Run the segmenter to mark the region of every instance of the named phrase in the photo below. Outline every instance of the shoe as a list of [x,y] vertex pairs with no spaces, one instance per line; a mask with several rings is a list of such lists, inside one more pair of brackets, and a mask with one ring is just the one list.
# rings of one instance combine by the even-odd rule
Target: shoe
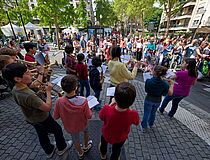
[[81,154],[78,153],[79,158],[80,160],[84,159],[84,153],[86,152],[84,152]]
[[70,139],[68,142],[67,140],[67,145],[65,149],[61,151],[58,151],[58,155],[61,156],[62,155],[68,150],[72,147],[73,143],[72,139],[71,141]]
[[55,152],[56,148],[54,145],[53,151],[51,153],[47,155],[47,159],[52,158]]
[[154,128],[154,125],[151,125],[149,126],[151,130],[152,129]]
[[84,152],[86,153],[92,148],[92,144],[93,144],[92,140],[89,140],[88,142],[88,146],[87,147],[83,147]]
[[161,112],[159,108],[157,111],[157,112],[161,114],[163,114],[162,110]]
[[144,128],[141,126],[140,128],[142,132],[142,133],[146,133],[148,129],[149,128]]
[[101,160],[106,160],[107,159],[107,155],[103,155],[100,150],[101,144],[100,142],[98,147],[99,151]]

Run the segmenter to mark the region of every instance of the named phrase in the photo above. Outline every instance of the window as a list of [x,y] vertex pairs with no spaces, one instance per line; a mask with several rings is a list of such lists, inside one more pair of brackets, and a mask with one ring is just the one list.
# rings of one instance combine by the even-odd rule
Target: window
[[204,13],[204,7],[199,7],[197,11],[197,14],[201,14]]
[[33,4],[31,4],[31,8],[34,9],[35,5]]
[[195,26],[197,26],[199,22],[199,20],[194,20],[192,25]]

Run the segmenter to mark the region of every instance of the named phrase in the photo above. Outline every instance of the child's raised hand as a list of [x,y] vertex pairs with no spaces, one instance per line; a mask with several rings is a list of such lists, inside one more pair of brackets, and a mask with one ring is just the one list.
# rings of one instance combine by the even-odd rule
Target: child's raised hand
[[113,105],[116,104],[115,98],[112,98],[112,100],[110,104],[111,107]]

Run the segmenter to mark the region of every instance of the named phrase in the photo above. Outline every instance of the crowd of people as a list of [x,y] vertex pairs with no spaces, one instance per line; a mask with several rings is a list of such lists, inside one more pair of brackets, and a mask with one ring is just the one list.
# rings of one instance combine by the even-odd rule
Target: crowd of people
[[[191,88],[196,82],[199,70],[203,75],[206,62],[208,67],[210,64],[210,44],[204,40],[190,40],[183,36],[172,38],[166,38],[162,37],[156,38],[148,36],[147,38],[129,36],[124,38],[120,36],[106,37],[92,37],[86,41],[83,35],[80,37],[76,36],[72,36],[65,47],[65,52],[62,62],[67,74],[61,79],[61,87],[66,94],[56,100],[53,116],[51,116],[52,101],[51,96],[52,86],[51,82],[45,83],[45,89],[46,95],[45,99],[41,99],[36,93],[34,88],[43,84],[43,80],[45,73],[44,66],[37,67],[37,77],[33,80],[29,68],[24,64],[16,63],[18,52],[10,47],[0,49],[0,56],[2,75],[5,80],[11,85],[13,96],[16,102],[21,108],[27,122],[32,125],[35,129],[39,138],[39,141],[48,158],[52,157],[57,146],[59,156],[62,155],[74,144],[77,151],[79,159],[83,159],[86,153],[91,149],[93,142],[89,139],[88,123],[92,116],[93,110],[100,111],[99,117],[103,122],[101,140],[99,144],[99,152],[102,159],[107,159],[107,143],[112,144],[112,149],[111,160],[117,160],[120,155],[121,149],[127,138],[132,124],[141,126],[142,131],[146,133],[148,129],[154,127],[156,111],[163,113],[169,101],[172,101],[172,107],[168,115],[171,119],[176,112],[179,102],[189,94]],[[134,85],[128,81],[136,77],[138,70],[145,72],[150,72],[154,77],[145,81],[145,89],[146,95],[144,103],[144,113],[141,124],[138,112],[129,108],[135,103],[136,93],[136,89]],[[115,95],[110,97],[110,102],[104,106],[100,105],[101,101],[100,94],[103,88],[104,76],[103,66],[107,67],[110,75],[110,87],[115,87]],[[28,43],[24,45],[26,52],[24,59],[26,61],[38,63],[35,56],[37,47],[34,43]],[[91,109],[89,108],[87,98],[91,93],[91,88],[100,104]],[[55,120],[61,119],[65,130],[71,134],[72,141],[65,141],[61,127]],[[50,51],[45,41],[39,41],[38,48],[41,52]],[[167,70],[173,67],[174,70],[179,68],[173,76],[166,79]],[[56,148],[49,140],[48,133],[54,134],[56,143]],[[81,146],[79,137],[80,133],[84,133],[84,142]],[[121,59],[128,55],[130,58],[125,64]],[[166,96],[161,104],[162,96]],[[49,63],[45,58],[45,64]],[[173,65],[177,65],[175,69]]]

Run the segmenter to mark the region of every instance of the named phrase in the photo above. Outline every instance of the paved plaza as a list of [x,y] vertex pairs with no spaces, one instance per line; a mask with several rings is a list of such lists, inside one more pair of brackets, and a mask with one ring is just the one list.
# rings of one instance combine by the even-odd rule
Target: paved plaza
[[[132,126],[130,135],[123,148],[121,156],[121,160],[161,160],[184,159],[195,160],[193,159],[202,160],[210,160],[210,146],[208,143],[208,134],[210,131],[208,127],[203,134],[207,136],[206,138],[201,136],[203,135],[198,132],[194,131],[186,124],[176,117],[171,119],[165,114],[162,115],[158,113],[157,114],[155,126],[146,133],[141,132],[140,126]],[[25,122],[20,108],[14,101],[9,94],[6,99],[0,101],[0,160],[19,159],[17,160],[32,159],[37,160],[42,159],[46,159],[44,152],[39,144],[34,128]],[[85,157],[86,160],[99,160],[98,144],[100,140],[102,122],[98,119],[98,112],[94,111],[94,115],[89,125],[92,141],[93,139],[93,147]],[[144,88],[144,84],[139,81],[135,80],[131,82],[135,85],[137,92],[137,98],[132,108],[138,111],[141,120],[143,116],[143,103],[145,95]],[[78,159],[76,151],[73,146],[69,151],[69,152],[60,157],[55,154],[52,159],[57,160],[57,159],[68,160],[74,160]],[[104,84],[103,92],[101,94],[102,105],[105,103],[109,102],[109,97],[106,97],[106,88],[110,86],[107,80]],[[58,74],[62,74],[65,72],[60,72],[61,69],[54,70],[54,75]],[[70,140],[71,136],[64,131],[64,133],[66,140]],[[184,115],[182,116],[186,117],[189,115]],[[52,136],[52,143],[54,140]],[[109,148],[109,154],[110,152],[110,146]],[[185,101],[181,104],[183,105]]]

